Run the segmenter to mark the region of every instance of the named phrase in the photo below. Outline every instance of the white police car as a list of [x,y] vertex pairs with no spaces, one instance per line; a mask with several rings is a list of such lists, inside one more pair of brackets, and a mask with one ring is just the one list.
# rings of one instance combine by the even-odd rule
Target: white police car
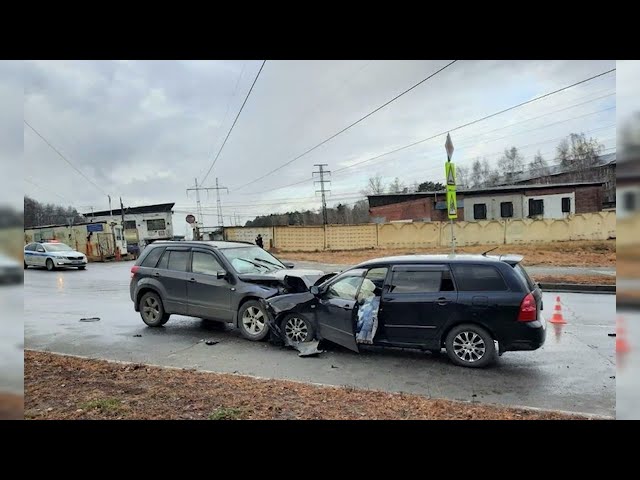
[[76,267],[79,269],[85,269],[87,264],[87,257],[82,253],[74,250],[66,244],[54,241],[47,242],[36,242],[28,244],[24,248],[24,269],[30,266],[45,267],[50,271],[60,267]]

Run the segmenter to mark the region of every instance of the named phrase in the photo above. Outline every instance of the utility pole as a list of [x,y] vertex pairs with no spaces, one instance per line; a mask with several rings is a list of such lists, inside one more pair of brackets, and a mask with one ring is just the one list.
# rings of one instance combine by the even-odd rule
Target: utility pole
[[223,217],[221,204],[220,197],[220,190],[226,190],[228,194],[228,188],[226,187],[220,187],[219,184],[219,180],[217,176],[216,178],[216,186],[215,188],[217,197],[217,201],[218,225],[220,227],[224,226],[224,219]]
[[[196,227],[198,230],[198,237],[201,237],[200,231],[204,228],[203,223],[203,216],[201,203],[200,198],[200,191],[206,191],[207,193],[211,190],[216,190],[217,194],[218,221],[223,224],[223,220],[221,218],[222,212],[219,194],[219,190],[223,189],[228,191],[227,187],[220,187],[218,183],[218,178],[216,178],[216,187],[205,187],[199,186],[196,177],[195,182],[195,187],[187,188],[187,196],[189,191],[196,191],[197,212]],[[200,226],[198,229],[198,225]]]
[[321,193],[322,199],[323,221],[324,224],[327,225],[328,221],[326,205],[326,193],[330,193],[330,190],[325,190],[325,183],[330,183],[330,180],[325,180],[325,175],[331,175],[330,171],[323,169],[329,164],[313,164],[320,169],[313,172],[314,177],[317,173],[321,180],[313,182],[316,183],[320,183],[320,190],[316,190],[316,193]]
[[125,222],[124,213],[124,208],[121,196],[120,199],[121,212],[122,228],[124,233],[124,226]]

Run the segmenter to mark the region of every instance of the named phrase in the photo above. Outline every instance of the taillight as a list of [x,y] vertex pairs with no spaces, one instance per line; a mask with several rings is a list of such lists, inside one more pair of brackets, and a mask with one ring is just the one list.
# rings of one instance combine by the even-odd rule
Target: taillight
[[137,272],[138,272],[139,268],[139,266],[135,265],[131,268],[131,277],[132,279]]
[[517,321],[526,322],[533,321],[537,320],[537,308],[535,299],[532,293],[528,293],[524,298],[521,303],[518,317]]

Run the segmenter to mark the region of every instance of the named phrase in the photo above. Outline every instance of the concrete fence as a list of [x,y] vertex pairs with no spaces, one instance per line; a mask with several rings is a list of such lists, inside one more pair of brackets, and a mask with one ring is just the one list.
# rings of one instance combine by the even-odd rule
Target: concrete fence
[[[372,248],[392,248],[447,247],[451,241],[451,227],[449,222],[414,222],[410,223],[395,223],[352,225],[302,226],[285,226],[258,228],[230,227],[224,229],[225,239],[232,241],[246,241],[253,242],[259,232],[265,240],[265,247],[270,245],[284,251],[354,250]],[[616,238],[616,219],[615,212],[599,212],[572,215],[564,219],[544,219],[540,220],[526,219],[467,222],[463,221],[454,222],[454,233],[456,244],[460,246],[546,242],[581,240],[604,240]]]
[[627,217],[623,219],[622,218],[617,221],[617,226],[619,233],[617,240],[617,246],[624,247],[636,247],[640,245],[640,214],[635,214],[635,215]]

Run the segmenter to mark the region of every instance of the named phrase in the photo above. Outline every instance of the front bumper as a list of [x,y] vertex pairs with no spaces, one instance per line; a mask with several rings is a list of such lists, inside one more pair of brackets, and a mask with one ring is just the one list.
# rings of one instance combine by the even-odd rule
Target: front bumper
[[55,266],[76,267],[82,266],[86,266],[87,265],[87,261],[83,260],[79,260],[59,259],[52,259],[54,262]]

